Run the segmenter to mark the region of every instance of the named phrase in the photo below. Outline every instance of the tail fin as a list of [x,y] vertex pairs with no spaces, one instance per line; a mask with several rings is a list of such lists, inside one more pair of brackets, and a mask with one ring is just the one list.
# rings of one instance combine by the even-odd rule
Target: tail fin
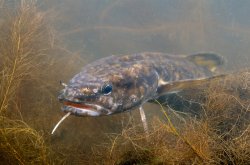
[[214,72],[217,68],[219,66],[224,64],[224,58],[222,56],[212,53],[199,53],[197,54],[192,55],[186,57],[188,58],[188,59],[197,65],[201,66],[206,68],[212,72]]

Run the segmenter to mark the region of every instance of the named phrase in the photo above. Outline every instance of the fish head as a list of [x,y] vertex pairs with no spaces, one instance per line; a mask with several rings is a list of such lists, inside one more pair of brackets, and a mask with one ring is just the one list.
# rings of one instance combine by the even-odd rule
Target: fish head
[[63,90],[61,90],[60,94],[58,97],[59,100],[63,105],[61,110],[67,113],[69,112],[74,115],[79,116],[95,116],[108,115],[112,113],[111,109],[114,107],[112,107],[113,101],[113,97],[112,93],[113,91],[113,87],[112,83],[102,79],[98,79],[96,78],[92,79],[92,76],[84,75],[76,75],[70,82]]
[[149,99],[156,90],[158,85],[157,80],[157,76],[154,71],[152,71],[148,68],[142,66],[142,65],[127,63],[127,64],[123,61],[120,63],[112,62],[114,57],[111,57],[106,59],[98,61],[95,63],[90,64],[83,68],[83,70],[72,78],[69,83],[61,92],[58,98],[63,103],[62,110],[67,113],[69,112],[72,114],[79,116],[97,116],[108,115],[122,112],[137,108],[138,107]]

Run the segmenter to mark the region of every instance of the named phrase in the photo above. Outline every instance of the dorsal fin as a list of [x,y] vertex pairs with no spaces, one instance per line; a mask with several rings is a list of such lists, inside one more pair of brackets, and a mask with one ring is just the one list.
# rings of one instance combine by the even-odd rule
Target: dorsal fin
[[199,66],[205,67],[206,68],[212,72],[214,72],[217,68],[219,66],[223,64],[224,64],[224,60],[222,56],[212,53],[197,53],[199,54],[190,55],[186,57],[188,59],[194,63]]

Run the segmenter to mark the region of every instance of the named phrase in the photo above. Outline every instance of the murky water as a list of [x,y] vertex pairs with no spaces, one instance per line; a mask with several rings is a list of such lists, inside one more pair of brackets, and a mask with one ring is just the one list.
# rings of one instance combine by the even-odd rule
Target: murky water
[[215,52],[223,55],[228,60],[227,67],[243,67],[248,64],[249,54],[249,28],[250,24],[247,18],[249,11],[249,2],[233,1],[220,1],[190,0],[186,1],[172,0],[158,0],[154,1],[142,0],[135,1],[127,0],[113,0],[99,2],[100,1],[66,1],[54,4],[60,15],[58,19],[58,28],[67,40],[68,47],[73,51],[83,51],[82,56],[93,56],[93,59],[115,54],[129,54],[137,52],[150,51],[156,51],[177,54],[191,54],[197,52]]
[[[92,0],[76,0],[72,1],[64,0],[56,0],[48,1],[37,1],[41,10],[50,11],[54,21],[52,26],[55,28],[57,37],[63,44],[68,51],[78,55],[81,62],[62,64],[65,68],[74,66],[74,71],[64,77],[56,77],[57,83],[61,80],[66,82],[86,64],[97,59],[111,55],[129,54],[148,51],[154,51],[175,54],[190,54],[198,52],[214,52],[222,55],[227,61],[224,68],[225,73],[249,67],[250,55],[250,22],[248,16],[250,13],[250,1],[220,0],[156,0]],[[74,146],[84,153],[88,151],[92,146],[107,139],[107,133],[120,132],[122,127],[126,126],[130,117],[129,113],[111,116],[107,116],[98,118],[80,118],[72,116],[66,120],[52,136],[52,143],[59,146]],[[63,114],[60,110],[60,104],[59,103],[53,107],[51,114],[54,116],[50,118],[50,111],[39,120],[41,122],[46,122],[50,121],[50,126],[45,128],[48,134]],[[160,112],[153,113],[151,109],[157,110],[158,106],[147,104],[145,108],[149,118],[156,116],[160,116]],[[138,110],[132,113],[134,120],[140,121],[139,117]],[[54,100],[58,96],[54,91]]]
[[[155,51],[176,54],[190,54],[198,52],[215,52],[224,56],[227,61],[225,67],[225,71],[231,71],[243,68],[249,66],[250,52],[250,23],[247,17],[250,13],[250,3],[246,1],[223,1],[189,0],[185,1],[181,0],[139,0],[135,1],[129,0],[107,0],[103,1],[93,0],[76,1],[62,1],[54,2],[52,6],[59,14],[57,17],[56,27],[64,40],[68,49],[72,51],[81,53],[82,58],[88,57],[89,61],[114,54],[130,54],[138,52],[151,51]],[[87,119],[72,117],[64,123],[55,135],[62,134],[64,138],[60,139],[61,146],[70,139],[74,141],[84,141],[83,143],[88,144],[94,143],[99,137],[101,140],[105,133],[109,133],[117,131],[122,126],[118,116],[124,116],[128,118],[129,114],[119,114],[121,115]],[[145,106],[150,117],[157,113],[151,112],[152,106]],[[136,120],[140,120],[136,111],[136,115]],[[82,139],[86,139],[91,142],[89,143]],[[92,137],[98,137],[91,141]],[[58,108],[58,113],[61,113]]]

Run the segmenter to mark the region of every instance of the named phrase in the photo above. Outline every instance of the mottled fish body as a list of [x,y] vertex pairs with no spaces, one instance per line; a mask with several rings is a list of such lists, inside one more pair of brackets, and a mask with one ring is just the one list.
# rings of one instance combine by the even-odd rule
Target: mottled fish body
[[146,52],[137,54],[120,56],[112,56],[100,59],[85,66],[82,71],[74,76],[61,92],[58,98],[63,105],[62,107],[62,111],[78,116],[97,116],[114,114],[138,108],[146,102],[156,99],[161,96],[166,94],[188,88],[193,85],[198,85],[207,79],[211,79],[217,66],[223,64],[223,60],[222,57],[212,53],[201,53],[189,56],[181,55],[173,55],[151,52]]

